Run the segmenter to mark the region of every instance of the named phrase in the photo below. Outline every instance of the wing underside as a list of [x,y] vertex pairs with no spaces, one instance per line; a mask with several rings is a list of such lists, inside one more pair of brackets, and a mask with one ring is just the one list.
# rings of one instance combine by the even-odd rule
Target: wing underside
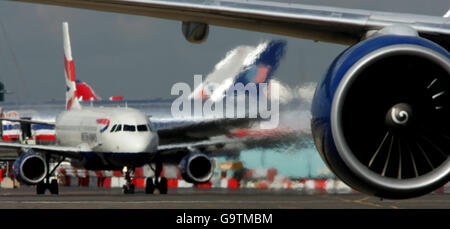
[[[2,154],[0,154],[0,160],[7,161],[14,160],[19,156],[21,149],[31,149],[36,152],[40,152],[47,153],[51,155],[66,157],[70,158],[81,159],[82,157],[80,153],[81,152],[80,148],[74,147],[70,147],[51,145],[44,145],[26,144],[16,143],[0,142],[0,147],[2,150]],[[11,150],[16,150],[17,153],[14,156],[14,153],[11,153]]]
[[378,30],[387,26],[397,24],[406,24],[430,38],[442,39],[450,37],[450,18],[409,14],[372,11],[308,5],[276,2],[226,0],[228,1],[192,0],[109,0],[14,0],[17,1],[39,3],[102,11],[155,17],[174,20],[196,22],[247,30],[272,33],[320,41],[344,44],[353,44],[359,41],[371,30]]

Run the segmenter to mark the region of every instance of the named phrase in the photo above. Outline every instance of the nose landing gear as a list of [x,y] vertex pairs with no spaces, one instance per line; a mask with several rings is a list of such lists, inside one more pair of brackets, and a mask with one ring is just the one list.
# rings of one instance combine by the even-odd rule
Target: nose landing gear
[[134,168],[129,169],[125,166],[123,170],[121,170],[125,173],[125,177],[126,183],[122,188],[122,192],[125,194],[134,194],[135,192],[135,186],[134,181],[131,176],[132,173],[134,173]]

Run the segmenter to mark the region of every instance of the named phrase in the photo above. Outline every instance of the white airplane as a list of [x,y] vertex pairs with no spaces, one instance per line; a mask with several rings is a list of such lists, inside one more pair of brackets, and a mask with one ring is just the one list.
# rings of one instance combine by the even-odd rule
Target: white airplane
[[276,2],[224,0],[204,1],[200,0],[28,0],[15,0],[20,1],[155,17],[182,21],[182,33],[189,42],[201,43],[207,38],[210,24],[248,30],[271,33],[334,43],[345,44],[350,46],[334,60],[325,76],[317,88],[312,107],[312,130],[316,146],[325,162],[340,179],[355,189],[368,194],[388,198],[409,198],[426,194],[446,184],[450,178],[449,140],[450,132],[450,80],[450,21],[449,12],[442,17],[351,9]]
[[[19,150],[19,156],[14,163],[14,172],[16,177],[20,182],[31,185],[36,185],[37,194],[44,194],[48,188],[52,194],[59,194],[57,180],[50,181],[50,177],[62,161],[69,159],[73,166],[93,170],[111,170],[124,169],[127,183],[123,188],[124,193],[134,193],[134,185],[131,180],[134,168],[152,163],[156,164],[155,173],[156,178],[147,178],[145,192],[151,194],[157,188],[161,194],[167,194],[167,179],[160,176],[163,163],[174,163],[179,165],[183,178],[187,181],[193,183],[201,183],[208,182],[213,175],[214,165],[206,154],[223,148],[225,144],[245,143],[245,139],[220,138],[195,141],[195,132],[201,132],[210,136],[214,136],[227,134],[232,128],[245,127],[257,119],[219,119],[209,120],[156,130],[146,114],[136,109],[125,107],[82,107],[77,97],[77,90],[68,27],[66,21],[63,25],[66,92],[66,110],[57,115],[55,122],[9,118],[0,118],[5,121],[54,127],[55,131],[56,145],[43,145],[0,142],[0,148],[11,148]],[[51,172],[49,163],[55,160],[59,162]],[[254,144],[255,139],[247,139],[249,143]],[[186,134],[194,134],[191,140]],[[261,137],[261,142],[268,142]],[[159,142],[166,142],[163,146]]]

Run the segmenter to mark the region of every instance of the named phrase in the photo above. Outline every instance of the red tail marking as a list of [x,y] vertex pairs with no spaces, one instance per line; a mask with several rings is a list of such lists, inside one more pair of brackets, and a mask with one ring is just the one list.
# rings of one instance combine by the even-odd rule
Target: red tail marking
[[255,75],[254,83],[262,83],[266,81],[270,68],[270,66],[261,65],[258,67],[258,71],[256,77]]
[[77,98],[79,98],[81,97],[83,101],[90,100],[94,100],[96,101],[100,99],[95,95],[95,93],[89,85],[83,82],[77,82],[76,84]]
[[74,68],[73,59],[72,61],[68,61],[64,55],[65,68],[66,72],[66,73],[68,80],[74,82],[75,80]]

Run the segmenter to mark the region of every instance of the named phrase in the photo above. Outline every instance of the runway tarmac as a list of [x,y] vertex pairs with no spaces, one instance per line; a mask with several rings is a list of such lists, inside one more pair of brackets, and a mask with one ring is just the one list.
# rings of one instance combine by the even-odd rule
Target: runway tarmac
[[92,188],[80,187],[60,187],[60,195],[46,195],[37,196],[33,187],[22,187],[18,189],[0,189],[0,208],[5,209],[450,209],[450,194],[431,194],[418,198],[403,200],[383,200],[362,194],[307,194],[292,190],[281,190],[277,191],[269,190],[245,189],[197,189],[193,188],[187,189],[170,189],[167,195],[146,195],[143,189],[137,189],[136,194],[126,195],[121,193],[121,189]]

